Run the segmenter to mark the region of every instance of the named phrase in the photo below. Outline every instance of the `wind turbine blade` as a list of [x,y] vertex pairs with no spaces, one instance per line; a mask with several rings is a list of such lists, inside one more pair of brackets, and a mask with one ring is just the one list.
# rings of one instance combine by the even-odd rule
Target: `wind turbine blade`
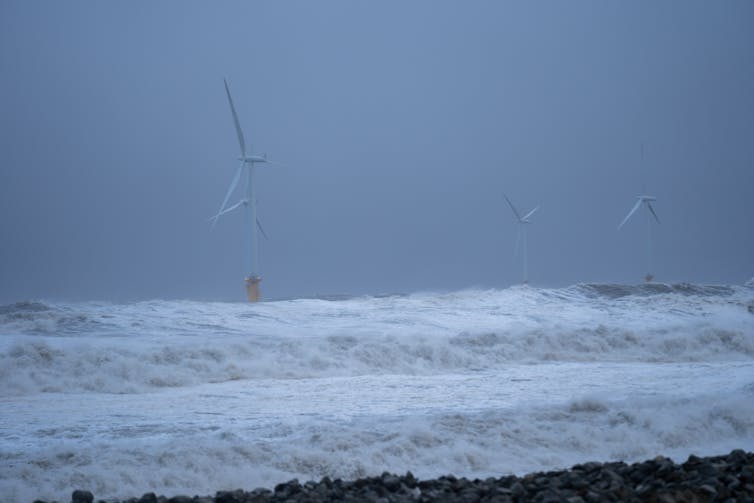
[[618,227],[618,229],[620,229],[638,209],[642,202],[640,198],[623,220]]
[[648,200],[646,203],[648,208],[656,220],[659,225],[660,221],[657,215],[650,202]]
[[241,173],[244,165],[242,161],[238,168],[226,194],[222,204],[217,214],[214,218],[213,223],[213,228],[218,217],[223,214],[226,205],[229,199],[237,185],[240,179]]
[[519,221],[521,220],[520,214],[519,213],[513,204],[505,194],[503,194],[505,198],[512,210],[514,214]]
[[528,213],[522,218],[522,220],[526,220],[530,217],[538,210],[540,206],[537,206]]
[[245,142],[237,114],[234,105],[229,89],[228,85],[226,80],[224,79],[225,88],[234,121],[235,126],[237,133],[240,147],[241,151],[241,155],[245,157],[246,153],[245,148]]
[[260,231],[266,240],[270,240],[269,239],[266,233],[263,228],[259,219],[258,218],[256,222]]
[[286,168],[287,166],[283,164],[280,163],[267,160],[265,160],[265,163],[275,166],[280,167]]
[[231,212],[241,206],[246,204],[248,200],[244,199],[233,205],[223,210],[208,220],[213,221],[213,226],[215,221],[216,222],[219,217],[227,213]]

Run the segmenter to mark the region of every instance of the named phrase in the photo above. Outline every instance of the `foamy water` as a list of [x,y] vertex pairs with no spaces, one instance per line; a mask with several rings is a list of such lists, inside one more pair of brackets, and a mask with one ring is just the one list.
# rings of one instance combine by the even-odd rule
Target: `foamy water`
[[13,502],[40,498],[65,500],[74,488],[89,488],[99,498],[127,497],[150,491],[167,494],[210,494],[219,489],[266,487],[291,479],[347,478],[410,470],[422,479],[447,474],[477,477],[566,467],[587,460],[636,460],[661,454],[677,457],[723,453],[735,448],[754,450],[754,289],[749,286],[657,285],[581,285],[560,289],[517,288],[330,300],[302,299],[257,304],[156,301],[124,304],[24,302],[0,307],[0,500]]

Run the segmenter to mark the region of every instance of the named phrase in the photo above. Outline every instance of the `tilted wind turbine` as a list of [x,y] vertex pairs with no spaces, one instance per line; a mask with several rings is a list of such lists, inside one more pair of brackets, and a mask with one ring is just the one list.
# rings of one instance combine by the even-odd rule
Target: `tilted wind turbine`
[[652,244],[651,234],[652,216],[659,225],[660,221],[652,205],[652,201],[656,201],[656,197],[647,195],[637,195],[637,201],[617,228],[621,229],[632,216],[639,210],[640,206],[644,206],[646,211],[647,223],[647,273],[645,276],[645,282],[651,282],[654,277],[651,272]]
[[[245,140],[228,86],[227,81],[224,80],[225,88],[239,142],[240,149],[239,166],[235,173],[224,199],[217,214],[210,218],[213,228],[220,216],[242,207],[245,208],[247,236],[246,242],[247,246],[247,260],[248,274],[245,278],[245,285],[247,293],[247,297],[250,302],[255,302],[259,300],[260,294],[259,284],[261,280],[258,268],[258,237],[257,230],[267,237],[257,217],[257,209],[256,188],[254,179],[255,175],[255,163],[261,163],[276,164],[267,160],[266,154],[262,156],[251,153],[247,154]],[[244,194],[241,200],[230,206],[227,206],[229,200],[240,180],[245,170],[246,176],[246,185]]]
[[518,249],[520,241],[523,241],[523,283],[528,285],[528,268],[527,245],[527,237],[526,226],[532,222],[528,219],[540,208],[537,206],[526,214],[522,216],[507,196],[508,195],[503,194],[505,198],[512,210],[518,222],[519,226],[514,253],[516,253]]

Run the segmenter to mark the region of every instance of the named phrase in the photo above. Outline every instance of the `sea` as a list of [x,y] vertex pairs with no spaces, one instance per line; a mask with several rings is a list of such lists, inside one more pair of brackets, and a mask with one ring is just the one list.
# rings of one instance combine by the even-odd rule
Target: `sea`
[[663,455],[682,462],[690,455],[718,455],[739,448],[754,451],[754,281],[739,285],[650,284],[642,285],[582,284],[561,288],[518,287],[372,296],[305,298],[263,302],[259,304],[160,300],[127,303],[27,301],[0,306],[0,502],[30,502],[36,499],[69,501],[73,489],[90,489],[97,499],[122,499],[150,492],[168,495],[213,495],[217,490],[268,488],[289,480],[349,479],[410,471],[420,480],[445,475],[476,478],[562,469],[586,461],[639,461]]

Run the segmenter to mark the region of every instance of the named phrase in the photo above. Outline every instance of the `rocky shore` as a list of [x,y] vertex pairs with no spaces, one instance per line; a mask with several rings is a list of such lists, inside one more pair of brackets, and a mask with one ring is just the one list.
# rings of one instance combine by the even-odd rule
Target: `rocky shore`
[[[318,482],[310,481],[302,484],[295,480],[277,485],[273,490],[265,489],[221,491],[212,496],[157,496],[153,493],[118,501],[117,503],[229,503],[365,501],[374,502],[509,502],[531,501],[545,503],[570,503],[620,501],[643,501],[663,503],[684,502],[729,502],[754,501],[754,455],[738,449],[727,455],[701,458],[691,455],[685,463],[677,464],[661,456],[654,459],[629,465],[621,462],[607,463],[594,462],[576,465],[569,470],[534,473],[519,477],[511,475],[502,477],[472,480],[446,476],[431,480],[418,480],[410,472],[402,476],[385,473],[378,477],[365,478],[352,481],[332,480],[326,477]],[[116,502],[115,500],[96,500],[90,491],[77,490],[72,493],[71,503]],[[47,503],[37,499],[36,503]]]

